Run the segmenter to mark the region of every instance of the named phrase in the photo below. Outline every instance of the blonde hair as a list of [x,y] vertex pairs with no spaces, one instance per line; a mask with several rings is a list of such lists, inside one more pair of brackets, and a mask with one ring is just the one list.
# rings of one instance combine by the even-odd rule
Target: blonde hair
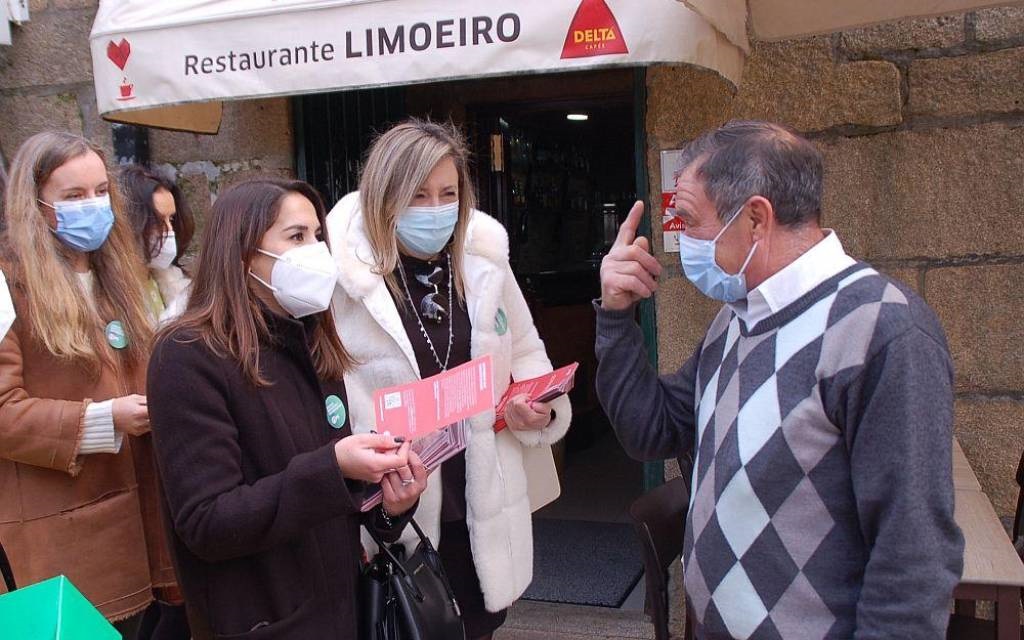
[[440,161],[452,158],[458,174],[459,215],[451,245],[451,267],[457,296],[460,303],[464,300],[462,269],[466,235],[470,214],[476,203],[475,194],[469,173],[469,153],[461,132],[451,123],[443,124],[411,117],[379,136],[369,150],[359,184],[361,207],[375,260],[374,271],[383,278],[397,300],[405,300],[403,291],[394,275],[399,259],[399,253],[396,227],[398,216],[410,205],[417,191]]
[[53,233],[40,209],[41,189],[56,170],[70,160],[94,152],[107,164],[101,149],[80,136],[60,132],[44,132],[31,137],[22,144],[12,160],[4,206],[7,226],[4,254],[15,284],[22,292],[27,305],[25,317],[34,335],[56,357],[84,362],[94,374],[104,365],[119,367],[104,340],[103,325],[110,320],[120,320],[130,340],[121,355],[130,370],[143,365],[148,357],[153,331],[143,296],[145,268],[137,252],[135,239],[127,222],[119,212],[120,202],[113,176],[108,180],[115,221],[107,240],[99,249],[87,254],[96,282],[92,301],[87,297],[59,239]]

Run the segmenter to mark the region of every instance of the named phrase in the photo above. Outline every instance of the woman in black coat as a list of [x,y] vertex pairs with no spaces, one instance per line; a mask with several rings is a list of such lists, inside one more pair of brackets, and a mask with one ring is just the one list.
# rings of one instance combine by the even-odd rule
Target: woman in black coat
[[[426,471],[408,444],[388,435],[351,435],[343,376],[351,361],[337,337],[328,307],[338,273],[324,241],[324,208],[315,191],[303,182],[260,180],[240,184],[219,196],[208,223],[187,311],[158,337],[148,374],[148,404],[173,551],[195,638],[356,639],[358,624],[357,583],[362,553],[358,532],[361,524],[374,528],[386,540],[396,540],[426,483]],[[383,486],[384,504],[365,514],[359,510],[367,487],[378,482]]]

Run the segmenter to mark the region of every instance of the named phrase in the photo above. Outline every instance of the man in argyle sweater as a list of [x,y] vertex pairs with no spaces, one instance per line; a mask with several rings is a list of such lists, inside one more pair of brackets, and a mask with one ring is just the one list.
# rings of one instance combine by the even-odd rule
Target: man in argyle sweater
[[694,465],[683,555],[685,590],[701,639],[944,639],[951,595],[962,570],[963,539],[954,519],[951,461],[953,373],[945,337],[935,315],[916,294],[846,254],[835,232],[820,227],[823,160],[813,145],[782,126],[761,122],[732,122],[691,142],[684,152],[673,206],[685,225],[680,238],[683,272],[703,293],[725,303],[694,354],[679,371],[659,377],[648,363],[641,332],[634,320],[634,304],[654,293],[662,266],[650,255],[647,239],[634,237],[643,206],[635,206],[601,268],[602,298],[597,307],[598,393],[624,448],[637,459],[658,460],[693,452]]

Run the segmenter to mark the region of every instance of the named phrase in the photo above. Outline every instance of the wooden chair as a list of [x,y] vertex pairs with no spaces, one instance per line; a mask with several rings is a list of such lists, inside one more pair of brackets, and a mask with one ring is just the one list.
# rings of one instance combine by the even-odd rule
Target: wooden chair
[[[993,621],[979,619],[971,615],[956,613],[950,616],[950,622],[947,634],[947,640],[988,640],[996,637],[996,629]],[[1019,487],[1016,513],[1013,528],[1013,539],[1023,561],[1024,559],[1024,453],[1023,451],[1016,475],[1016,481]],[[1024,625],[1021,626],[1020,637],[1024,640]],[[1024,606],[1024,590],[1021,594],[1021,605]]]
[[[641,544],[645,573],[646,595],[646,611],[650,615],[655,628],[656,640],[669,640],[669,614],[668,569],[678,558],[682,552],[686,515],[689,504],[689,475],[684,468],[684,476],[669,481],[655,488],[636,499],[630,507],[629,512]],[[689,617],[687,617],[686,637],[690,639]]]

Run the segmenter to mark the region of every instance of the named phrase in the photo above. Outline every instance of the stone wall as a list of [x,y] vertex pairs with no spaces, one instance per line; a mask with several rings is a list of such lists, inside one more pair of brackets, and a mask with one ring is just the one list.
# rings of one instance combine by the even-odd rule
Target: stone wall
[[[956,434],[1000,516],[1012,516],[1018,491],[1012,478],[1024,447],[1024,301],[1018,278],[1024,278],[1024,232],[1018,227],[1024,205],[1024,7],[912,21],[778,43],[755,43],[738,93],[711,73],[685,68],[653,68],[648,75],[648,127],[652,193],[658,193],[658,154],[730,118],[769,119],[789,124],[815,141],[826,157],[827,169],[824,214],[826,225],[837,229],[848,250],[914,287],[937,312],[947,332],[956,369]],[[659,254],[669,273],[657,300],[661,369],[668,372],[678,367],[693,350],[717,307],[700,297],[681,275],[676,254]]]
[[[64,130],[82,134],[98,143],[112,156],[111,125],[100,118],[97,111],[88,38],[98,0],[31,0],[30,21],[19,27],[13,27],[13,46],[0,48],[0,152],[8,164],[21,142],[35,133],[45,130]],[[224,187],[257,174],[294,175],[293,127],[289,99],[268,99],[226,104],[220,134],[211,136],[154,130],[149,132],[152,162],[174,175],[186,194],[201,227],[213,198]]]
[[41,130],[64,130],[86,135],[111,152],[110,125],[101,120],[98,115],[92,81],[92,69],[88,38],[97,4],[95,0],[30,0],[31,20],[20,27],[13,26],[13,46],[0,46],[0,151],[9,163],[20,142]]

